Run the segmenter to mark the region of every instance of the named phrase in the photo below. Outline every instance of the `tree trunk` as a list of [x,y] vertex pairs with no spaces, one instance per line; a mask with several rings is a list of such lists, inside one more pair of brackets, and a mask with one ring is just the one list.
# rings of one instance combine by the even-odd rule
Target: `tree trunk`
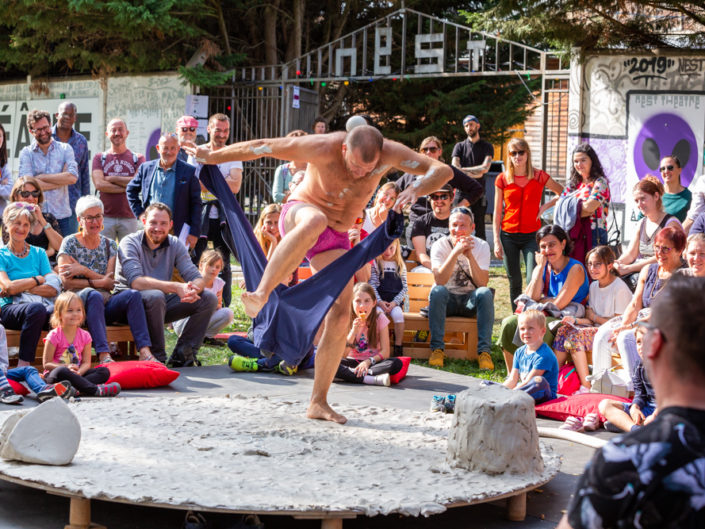
[[278,63],[277,44],[277,19],[280,1],[276,0],[268,4],[264,9],[264,33],[265,55],[265,63],[268,65],[274,65]]

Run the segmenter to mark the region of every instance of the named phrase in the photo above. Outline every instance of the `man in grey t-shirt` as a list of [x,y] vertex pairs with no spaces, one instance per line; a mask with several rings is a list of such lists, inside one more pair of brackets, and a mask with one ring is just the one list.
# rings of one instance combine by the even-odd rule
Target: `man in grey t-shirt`
[[[173,224],[171,212],[165,204],[156,202],[149,205],[144,212],[144,230],[127,236],[120,241],[116,271],[116,291],[132,288],[141,292],[147,319],[154,357],[163,363],[166,358],[164,332],[165,323],[185,318],[189,319],[167,363],[171,367],[183,367],[199,365],[196,355],[202,343],[208,324],[217,304],[217,297],[212,293],[204,289],[204,282],[198,270],[191,260],[185,246],[175,237],[168,234]],[[171,280],[175,268],[186,283]]]

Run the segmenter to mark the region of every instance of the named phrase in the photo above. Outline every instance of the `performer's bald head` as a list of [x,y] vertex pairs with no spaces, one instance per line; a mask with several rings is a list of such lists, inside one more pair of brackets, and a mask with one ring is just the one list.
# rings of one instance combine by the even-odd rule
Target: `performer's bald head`
[[364,163],[370,163],[374,162],[382,151],[384,138],[381,133],[374,127],[367,125],[360,125],[355,127],[346,135],[345,144],[348,150],[355,152]]

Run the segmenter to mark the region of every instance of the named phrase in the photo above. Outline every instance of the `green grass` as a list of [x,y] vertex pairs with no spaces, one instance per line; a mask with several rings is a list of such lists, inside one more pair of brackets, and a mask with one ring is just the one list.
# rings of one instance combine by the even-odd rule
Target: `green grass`
[[[490,275],[489,286],[495,289],[495,319],[493,327],[492,348],[491,356],[495,365],[495,371],[480,371],[477,362],[464,360],[446,359],[442,370],[501,382],[506,378],[507,374],[501,349],[497,344],[501,322],[503,318],[512,313],[509,298],[509,286],[504,268],[500,266],[490,268]],[[252,321],[246,316],[240,297],[242,290],[238,285],[233,285],[231,307],[234,312],[234,321],[224,332],[240,331],[246,333]],[[230,352],[228,348],[218,348],[204,345],[199,352],[199,358],[204,365],[218,365],[225,364]],[[167,328],[166,335],[167,351],[171,351],[176,343],[176,336],[171,329]],[[413,360],[416,365],[428,366],[428,362],[423,360]]]

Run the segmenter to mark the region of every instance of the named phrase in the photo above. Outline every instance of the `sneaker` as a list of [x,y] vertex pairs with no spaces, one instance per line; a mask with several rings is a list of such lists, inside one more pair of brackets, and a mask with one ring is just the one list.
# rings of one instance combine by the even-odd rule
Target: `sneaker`
[[258,371],[258,365],[256,359],[246,357],[238,355],[231,355],[228,359],[228,364],[230,368],[234,371],[239,372],[253,372]]
[[403,356],[403,345],[394,345],[393,348],[393,356],[395,357],[399,357]]
[[416,342],[422,343],[427,341],[429,333],[428,331],[424,330],[420,330],[415,333],[414,340]]
[[16,394],[10,387],[1,392],[0,393],[0,403],[8,405],[15,405],[19,404],[24,400],[23,396]]
[[77,391],[68,381],[63,381],[52,385],[37,393],[37,398],[40,403],[55,397],[59,397],[67,400],[76,395]]
[[605,421],[604,425],[603,425],[605,429],[606,430],[613,433],[624,433],[621,429],[609,421]]
[[430,409],[431,412],[445,412],[445,397],[441,395],[434,395],[431,400]]
[[107,384],[101,384],[97,386],[98,390],[95,396],[100,397],[114,397],[118,395],[121,391],[121,387],[119,383],[114,382]]
[[482,370],[494,370],[494,365],[491,357],[488,352],[480,352],[478,359],[479,368]]
[[429,358],[429,366],[436,367],[444,367],[444,361],[445,355],[443,349],[436,349],[432,351],[432,352]]
[[222,340],[217,338],[205,337],[202,344],[215,347],[224,347],[228,344]]
[[282,360],[275,368],[275,371],[279,373],[287,376],[291,376],[296,374],[299,366],[293,366],[289,365],[286,361]]
[[591,392],[591,388],[581,385],[579,389],[573,393],[575,394],[573,395],[587,394]]
[[385,373],[385,374],[378,375],[371,377],[375,380],[372,381],[372,385],[384,386],[389,387],[391,384],[391,379],[389,373]]
[[456,400],[456,395],[454,394],[450,394],[445,397],[444,404],[444,412],[447,413],[454,413],[455,404]]

